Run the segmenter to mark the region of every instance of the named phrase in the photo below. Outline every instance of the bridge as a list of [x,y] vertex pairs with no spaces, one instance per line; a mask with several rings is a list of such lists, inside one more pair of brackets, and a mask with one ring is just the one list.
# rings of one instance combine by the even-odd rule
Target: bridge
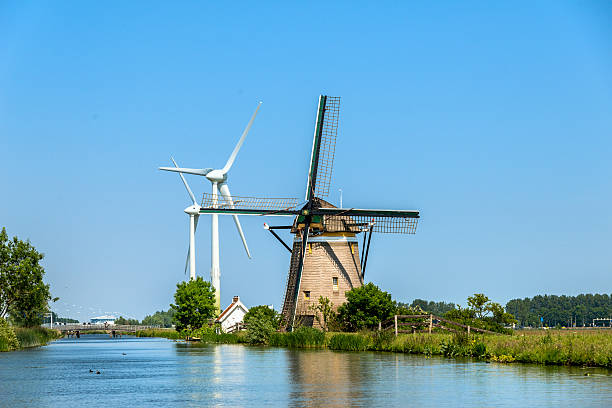
[[75,336],[79,338],[81,333],[92,331],[104,331],[108,333],[113,337],[121,333],[134,333],[141,330],[161,328],[159,325],[150,326],[142,325],[121,325],[99,324],[68,324],[62,325],[53,326],[53,329],[56,329],[69,336]]

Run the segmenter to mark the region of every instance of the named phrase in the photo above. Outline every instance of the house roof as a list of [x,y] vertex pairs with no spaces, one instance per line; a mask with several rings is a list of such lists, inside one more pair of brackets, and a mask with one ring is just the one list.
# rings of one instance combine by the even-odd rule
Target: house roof
[[247,312],[248,312],[248,308],[241,302],[238,296],[235,296],[232,303],[222,312],[216,320],[217,322],[221,322],[230,315],[233,311],[235,309],[239,306],[240,306]]

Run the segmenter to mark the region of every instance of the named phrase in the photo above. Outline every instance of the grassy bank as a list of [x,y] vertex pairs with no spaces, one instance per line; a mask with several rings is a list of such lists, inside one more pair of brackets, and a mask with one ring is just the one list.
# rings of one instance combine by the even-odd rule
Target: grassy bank
[[62,337],[62,334],[56,330],[52,330],[40,327],[27,328],[11,327],[11,330],[14,336],[7,330],[4,332],[0,333],[0,352],[9,351],[45,345],[51,341]]
[[[313,329],[303,328],[291,333],[273,333],[266,344],[276,347],[303,348],[323,348],[342,351],[377,351],[396,352],[431,356],[436,355],[450,357],[467,357],[494,362],[507,363],[517,362],[550,365],[591,366],[612,368],[612,331],[545,331],[537,330],[525,332],[518,331],[511,335],[461,335],[442,333],[424,334],[426,333],[406,334],[395,337],[392,332],[326,333]],[[213,343],[246,343],[245,335],[239,334],[203,335],[201,341]],[[156,329],[137,332],[138,337],[161,337],[173,339],[185,339],[182,335],[173,330]]]

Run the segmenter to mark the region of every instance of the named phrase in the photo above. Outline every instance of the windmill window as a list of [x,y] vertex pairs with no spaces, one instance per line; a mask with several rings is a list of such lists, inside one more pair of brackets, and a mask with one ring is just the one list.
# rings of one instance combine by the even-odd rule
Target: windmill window
[[337,277],[333,277],[332,279],[333,287],[333,291],[338,291],[338,279]]
[[310,291],[304,291],[304,296],[305,300],[310,300]]

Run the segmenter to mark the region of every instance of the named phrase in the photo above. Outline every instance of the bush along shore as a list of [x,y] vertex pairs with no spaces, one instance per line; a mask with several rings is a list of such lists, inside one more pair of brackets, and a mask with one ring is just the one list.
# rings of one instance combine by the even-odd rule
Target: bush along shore
[[[546,365],[586,366],[612,368],[612,331],[601,330],[585,331],[551,330],[517,331],[510,335],[472,334],[428,333],[401,334],[396,337],[392,331],[364,331],[356,333],[326,333],[316,329],[303,327],[289,333],[273,332],[263,341],[249,341],[249,331],[232,334],[214,334],[208,330],[196,331],[190,335],[200,338],[203,343],[248,344],[256,344],[277,347],[300,348],[316,348],[343,351],[372,351],[395,352],[433,356],[443,356],[451,358],[464,357],[500,363],[530,363]],[[173,330],[146,330],[135,334],[141,337],[161,337],[173,339],[186,339],[186,332],[179,333]]]
[[0,352],[10,351],[32,347],[36,347],[45,345],[51,341],[62,337],[61,332],[40,327],[24,328],[26,327],[13,327],[9,325],[2,319],[0,319]]

